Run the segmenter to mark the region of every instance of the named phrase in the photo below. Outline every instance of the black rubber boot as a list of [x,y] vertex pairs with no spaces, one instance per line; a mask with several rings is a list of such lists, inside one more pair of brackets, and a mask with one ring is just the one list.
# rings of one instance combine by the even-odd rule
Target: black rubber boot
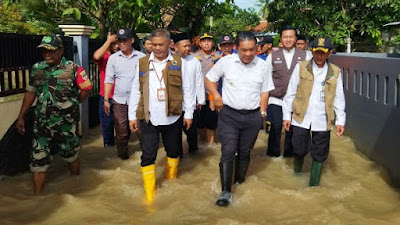
[[119,157],[124,160],[129,159],[129,155],[127,142],[126,144],[117,144],[118,154]]
[[240,160],[236,157],[235,162],[235,172],[234,183],[238,183],[240,184],[244,182],[245,181],[245,177],[249,166],[250,161]]
[[228,206],[232,199],[232,194],[231,189],[232,185],[233,167],[233,162],[229,162],[231,163],[220,163],[220,173],[221,181],[222,191],[217,200],[216,203],[219,206]]

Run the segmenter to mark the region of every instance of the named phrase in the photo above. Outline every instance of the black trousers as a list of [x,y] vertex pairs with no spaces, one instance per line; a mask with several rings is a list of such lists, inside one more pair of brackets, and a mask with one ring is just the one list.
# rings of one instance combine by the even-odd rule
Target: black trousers
[[157,156],[157,152],[159,147],[159,138],[161,133],[164,147],[168,158],[178,158],[182,148],[182,131],[183,117],[181,116],[176,122],[170,125],[166,125],[154,126],[151,122],[147,123],[143,120],[140,121],[140,127],[142,136],[141,143],[142,150],[141,163],[142,167],[149,165],[154,164]]
[[[197,127],[197,123],[199,115],[197,108],[194,112],[192,125],[187,131],[186,127],[183,127],[183,130],[187,137],[187,140],[189,148],[188,150],[189,152],[193,152],[198,150],[198,140],[197,135],[198,137]],[[184,116],[184,111],[183,114]]]
[[330,131],[309,131],[311,130],[295,126],[291,126],[293,127],[293,135],[292,140],[293,144],[294,156],[296,158],[301,158],[307,155],[311,150],[311,155],[313,159],[319,162],[325,161],[328,156],[329,152],[330,136]]
[[250,161],[250,153],[253,148],[258,135],[258,133],[262,126],[263,119],[260,113],[259,109],[254,110],[250,111],[238,110],[233,109],[228,106],[224,106],[220,112],[218,119],[218,127],[219,125],[218,133],[222,147],[222,152],[220,162],[225,163],[234,162],[236,152],[240,161]]
[[[282,107],[271,103],[268,107],[268,116],[270,123],[271,121],[271,126],[269,134],[268,143],[267,155],[276,157],[280,157],[280,152],[281,138],[283,118]],[[285,132],[285,141],[284,152],[283,157],[293,157],[293,153],[292,138],[293,130],[291,126],[289,132]]]

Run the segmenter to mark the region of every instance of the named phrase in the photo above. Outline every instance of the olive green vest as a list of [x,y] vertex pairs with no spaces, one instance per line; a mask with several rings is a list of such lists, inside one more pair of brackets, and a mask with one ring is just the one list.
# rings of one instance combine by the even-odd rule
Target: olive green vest
[[[314,78],[311,59],[309,60],[300,62],[300,80],[297,89],[295,98],[292,105],[293,113],[293,119],[300,123],[303,121],[306,112],[309,104],[309,100],[312,90],[314,82]],[[336,91],[337,80],[340,73],[340,68],[333,64],[328,63],[328,70],[326,75],[324,88],[325,92],[325,106],[327,117],[327,123],[328,129],[331,129],[335,123],[335,118],[334,107],[333,107]]]
[[[182,63],[181,57],[174,55],[172,55],[174,59],[173,61],[168,61],[162,73],[163,75],[163,79],[166,89],[166,107],[165,111],[167,116],[178,116],[182,114],[183,93],[182,92],[182,73],[181,69]],[[139,60],[139,75],[140,89],[141,95],[136,114],[138,120],[145,120],[147,123],[149,120],[149,60],[150,55],[147,55]]]

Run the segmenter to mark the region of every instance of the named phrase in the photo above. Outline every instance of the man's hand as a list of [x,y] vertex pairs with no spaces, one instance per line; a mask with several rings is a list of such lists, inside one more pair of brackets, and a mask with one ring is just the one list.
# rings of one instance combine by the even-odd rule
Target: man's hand
[[22,135],[24,135],[25,131],[25,122],[23,117],[19,117],[21,118],[18,118],[16,125],[16,128],[18,132]]
[[291,121],[289,120],[284,120],[283,122],[283,126],[286,131],[289,131],[291,123]]
[[117,35],[115,34],[111,34],[109,31],[107,37],[107,42],[111,43],[109,44],[116,42],[117,38]]
[[110,105],[108,101],[104,101],[104,113],[109,116],[110,114]]
[[198,110],[201,110],[202,106],[201,104],[197,104],[196,107]]
[[212,110],[210,111],[215,111],[215,107],[214,100],[210,100],[209,103],[209,108]]
[[344,126],[340,125],[337,125],[336,128],[336,136],[340,137],[341,136],[342,136],[345,130]]
[[218,111],[216,112],[220,112],[223,107],[223,101],[221,96],[219,94],[218,96],[214,96],[214,101],[215,109]]
[[130,120],[129,123],[129,127],[132,132],[137,132],[139,129],[139,124],[137,120]]
[[185,126],[186,130],[189,130],[192,125],[193,120],[191,119],[183,119],[183,126]]

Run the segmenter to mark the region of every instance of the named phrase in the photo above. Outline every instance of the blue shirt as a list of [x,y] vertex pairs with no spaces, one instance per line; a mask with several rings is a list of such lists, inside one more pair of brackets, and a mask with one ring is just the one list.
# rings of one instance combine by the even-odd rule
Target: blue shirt
[[260,53],[262,54],[258,54],[257,56],[265,61],[268,56],[268,54],[266,53]]

